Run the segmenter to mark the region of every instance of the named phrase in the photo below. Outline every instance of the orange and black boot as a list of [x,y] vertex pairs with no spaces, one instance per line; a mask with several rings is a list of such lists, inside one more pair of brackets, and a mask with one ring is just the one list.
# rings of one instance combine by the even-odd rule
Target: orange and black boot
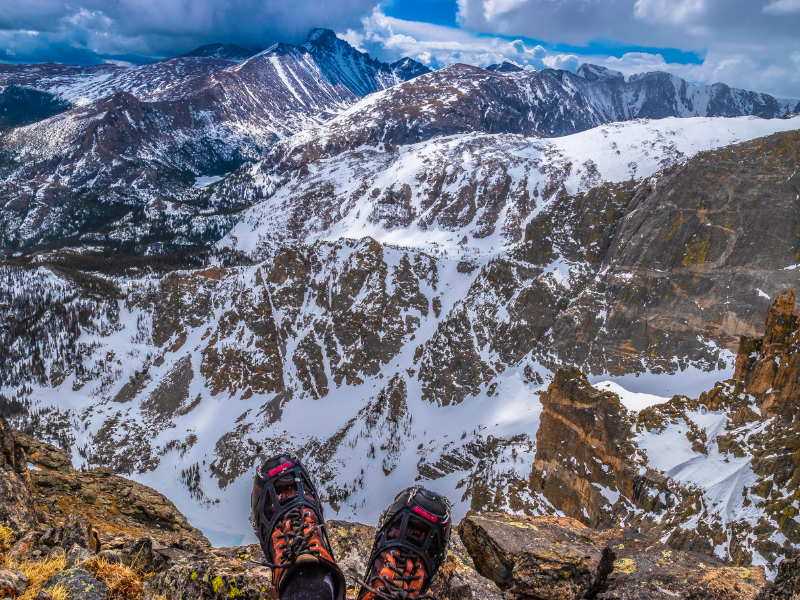
[[451,505],[445,497],[421,487],[417,486],[405,490],[396,497],[394,503],[382,514],[377,530],[375,541],[358,600],[405,600],[411,598],[422,600],[434,598],[426,593],[434,575],[442,564],[447,554],[451,527]]
[[330,572],[332,595],[335,600],[344,600],[346,592],[345,578],[334,560],[324,523],[322,505],[305,469],[296,458],[287,454],[271,457],[257,470],[251,500],[251,523],[269,565],[273,570],[273,583],[279,598],[296,571],[323,568]]

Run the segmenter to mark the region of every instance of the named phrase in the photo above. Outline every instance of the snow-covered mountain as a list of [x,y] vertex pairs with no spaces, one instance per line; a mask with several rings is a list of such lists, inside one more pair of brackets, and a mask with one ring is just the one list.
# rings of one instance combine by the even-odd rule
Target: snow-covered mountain
[[588,64],[576,72],[457,65],[433,73],[409,58],[386,65],[351,47],[328,30],[313,30],[304,45],[277,44],[257,54],[218,44],[144,67],[0,67],[7,107],[30,103],[36,111],[8,113],[0,144],[0,412],[26,431],[72,448],[78,466],[110,466],[164,492],[215,542],[233,544],[250,535],[246,519],[252,467],[265,456],[288,448],[301,455],[319,483],[331,516],[372,521],[398,489],[418,480],[447,494],[455,503],[454,515],[496,509],[535,514],[563,512],[591,526],[632,525],[678,548],[716,554],[740,564],[775,564],[799,545],[795,387],[797,322],[787,290],[799,287],[798,207],[799,103],[718,85],[699,87],[662,72],[630,77]]
[[[222,243],[257,252],[246,266],[103,278],[59,269],[80,261],[67,254],[39,258],[43,263],[3,267],[0,299],[4,323],[29,323],[2,330],[0,395],[16,423],[71,444],[80,463],[110,465],[162,490],[218,543],[247,533],[247,500],[252,466],[260,457],[289,446],[304,456],[336,516],[371,520],[402,485],[422,480],[457,501],[456,513],[497,508],[536,514],[568,509],[590,525],[616,519],[660,532],[679,548],[688,544],[739,561],[772,564],[791,549],[794,532],[774,506],[757,499],[766,445],[758,434],[778,423],[746,396],[731,400],[749,420],[729,437],[726,416],[707,396],[695,403],[668,399],[677,392],[695,397],[731,375],[740,334],[759,336],[772,298],[798,284],[796,248],[797,120],[727,119],[675,119],[614,124],[555,140],[476,134],[440,138],[405,148],[368,148],[311,164],[250,213]],[[579,429],[584,421],[556,407],[565,386],[552,388],[547,402],[537,399],[559,366],[579,364],[604,391],[618,391],[627,410],[614,409],[625,426],[595,450],[553,457],[560,440],[541,438],[559,415]],[[539,473],[546,454],[565,465],[576,464],[594,491],[583,506],[555,496]],[[286,226],[290,234],[271,239],[263,233]],[[761,218],[765,193],[770,197],[769,219]],[[552,486],[561,471],[547,469]],[[720,475],[704,483],[698,472]]]
[[317,239],[359,238],[368,235],[383,243],[411,246],[430,253],[468,258],[490,256],[508,249],[524,237],[526,224],[563,194],[574,195],[604,184],[639,180],[703,151],[781,131],[800,128],[800,118],[767,120],[749,117],[720,120],[715,118],[643,120],[607,124],[566,137],[544,139],[512,134],[472,133],[437,137],[424,142],[400,146],[384,143],[364,146],[309,163],[305,169],[277,177],[271,175],[269,160],[242,169],[214,188],[219,198],[243,198],[254,204],[220,244],[249,252],[271,252],[285,242],[313,243]]
[[471,132],[512,133],[540,137],[556,137],[587,130],[608,122],[645,118],[724,116],[729,117],[751,115],[767,118],[778,118],[800,110],[800,100],[779,100],[767,95],[730,88],[724,85],[698,86],[667,73],[657,72],[632,76],[626,81],[621,74],[595,65],[582,65],[577,73],[548,69],[538,71],[506,70],[491,71],[468,65],[458,64],[425,75],[362,100],[328,123],[302,132],[276,147],[270,160],[281,168],[290,168],[369,143],[412,144],[437,136]]
[[126,92],[138,97],[142,97],[186,80],[225,68],[242,61],[254,53],[234,45],[213,44],[198,48],[186,54],[135,67],[127,67],[115,65],[102,65],[83,67],[56,64],[26,65],[0,65],[0,87],[11,83],[51,93],[74,105],[84,105],[120,92]]
[[[13,128],[1,140],[6,159],[0,194],[6,201],[0,215],[3,245],[26,245],[70,239],[118,220],[135,208],[164,206],[164,197],[180,203],[190,199],[194,175],[225,173],[247,160],[258,159],[277,141],[327,119],[357,101],[361,91],[379,89],[400,81],[392,66],[374,60],[353,49],[326,30],[315,30],[305,46],[297,47],[281,44],[241,61],[242,49],[218,46],[205,47],[181,57],[118,72],[98,87],[90,80],[69,89],[44,87],[83,98],[98,94],[105,97],[24,127]],[[129,210],[107,210],[107,215],[96,215],[103,205],[127,205]],[[414,76],[414,64],[402,63],[404,76]]]

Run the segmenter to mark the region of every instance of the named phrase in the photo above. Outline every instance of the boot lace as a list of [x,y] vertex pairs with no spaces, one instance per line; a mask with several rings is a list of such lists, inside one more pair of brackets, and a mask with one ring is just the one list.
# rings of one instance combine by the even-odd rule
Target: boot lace
[[[281,531],[274,538],[282,541],[274,547],[276,551],[284,550],[279,564],[265,563],[265,565],[273,569],[283,568],[294,563],[301,554],[310,554],[319,557],[320,551],[318,543],[312,539],[316,531],[320,529],[320,525],[313,525],[305,522],[305,517],[301,508],[297,507],[287,513],[283,519],[276,525]],[[289,530],[285,531],[288,522]]]
[[[411,595],[404,585],[422,579],[422,575],[413,575],[414,568],[406,574],[406,569],[409,559],[416,568],[420,559],[417,555],[403,548],[392,548],[388,552],[401,566],[388,562],[384,565],[395,573],[391,580],[387,575],[381,575],[373,581],[377,589],[359,579],[359,583],[376,596],[384,600],[437,600],[436,596],[428,594]],[[377,587],[378,583],[383,584]]]

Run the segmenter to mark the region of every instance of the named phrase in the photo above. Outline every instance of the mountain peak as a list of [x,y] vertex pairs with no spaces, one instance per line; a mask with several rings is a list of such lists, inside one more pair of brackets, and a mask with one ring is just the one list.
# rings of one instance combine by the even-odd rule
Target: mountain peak
[[337,35],[333,30],[325,28],[314,28],[309,32],[307,40],[308,43],[318,41],[331,43],[330,42],[337,39]]
[[495,64],[489,65],[486,69],[490,71],[501,72],[520,72],[525,70],[518,64],[508,60],[504,60],[501,64]]
[[421,75],[423,75],[431,72],[431,69],[419,62],[408,57],[404,57],[390,64],[391,70],[403,81],[407,81]]
[[584,63],[579,68],[575,74],[589,81],[597,81],[602,80],[610,82],[615,81],[622,83],[624,80],[624,76],[621,72],[609,69],[605,67],[588,63]]

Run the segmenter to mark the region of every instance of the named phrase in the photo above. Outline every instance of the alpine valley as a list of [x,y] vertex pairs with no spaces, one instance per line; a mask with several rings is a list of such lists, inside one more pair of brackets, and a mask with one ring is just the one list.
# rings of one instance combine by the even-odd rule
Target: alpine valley
[[800,102],[716,84],[702,87],[660,71],[629,76],[587,63],[575,71],[521,69],[509,63],[487,69],[461,64],[434,71],[408,58],[389,64],[372,59],[326,29],[314,29],[304,45],[277,44],[259,53],[220,43],[144,66],[0,65],[0,415],[20,431],[71,452],[75,469],[103,467],[159,490],[216,546],[254,542],[247,518],[253,469],[263,458],[288,448],[304,460],[324,495],[329,518],[373,523],[397,491],[417,481],[454,500],[454,518],[499,511],[531,516],[568,516],[596,529],[632,528],[678,551],[699,553],[738,567],[763,566],[774,576],[782,559],[800,556],[800,335],[795,296],[800,280]]

